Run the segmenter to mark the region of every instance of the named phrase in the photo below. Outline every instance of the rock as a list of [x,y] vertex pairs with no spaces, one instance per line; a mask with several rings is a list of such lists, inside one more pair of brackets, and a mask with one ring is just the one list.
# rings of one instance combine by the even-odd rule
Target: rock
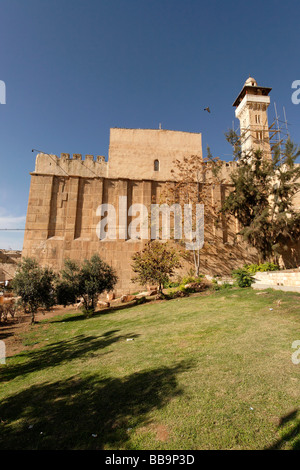
[[106,308],[110,307],[110,303],[108,302],[102,301],[98,301],[97,304],[99,307],[103,307]]
[[148,291],[144,291],[146,292],[142,292],[136,295],[136,297],[137,299],[148,296]]
[[136,296],[132,295],[128,295],[130,294],[121,296],[121,299],[120,299],[122,303],[130,302],[136,299]]
[[166,300],[166,296],[162,293],[157,293],[155,299],[158,300]]
[[148,296],[152,296],[157,294],[157,289],[153,289],[153,290],[148,291]]
[[147,289],[148,293],[150,291],[157,291],[157,286],[155,285],[147,285]]
[[157,288],[152,289],[154,290],[145,291],[140,293],[136,295],[136,298],[151,296],[157,295],[158,291],[157,292]]
[[115,299],[115,294],[114,292],[111,292],[107,293],[107,300],[110,301],[114,299]]
[[111,305],[120,303],[121,302],[121,298],[116,298],[110,301]]

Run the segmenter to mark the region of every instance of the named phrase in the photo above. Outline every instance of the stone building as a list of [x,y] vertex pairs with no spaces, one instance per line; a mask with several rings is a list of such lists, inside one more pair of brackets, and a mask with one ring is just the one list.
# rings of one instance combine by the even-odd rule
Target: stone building
[[[134,217],[127,210],[134,204],[142,204],[149,209],[153,199],[157,201],[167,182],[173,181],[172,171],[175,159],[181,160],[192,155],[202,156],[202,141],[200,133],[181,132],[161,129],[126,129],[112,128],[110,134],[108,161],[102,156],[86,155],[84,159],[80,154],[58,156],[39,153],[36,158],[35,170],[32,172],[23,250],[23,256],[36,257],[41,264],[60,269],[65,258],[80,260],[90,258],[95,252],[115,268],[119,277],[117,292],[135,292],[138,288],[132,283],[131,256],[143,248],[145,241],[137,238],[131,238],[128,229]],[[256,252],[242,241],[237,234],[238,226],[235,220],[222,217],[218,225],[205,221],[205,241],[201,254],[201,272],[209,274],[229,274],[233,268],[257,260]],[[236,115],[241,121],[241,128],[245,130],[247,137],[245,145],[263,145],[268,156],[270,151],[268,133],[267,110],[270,88],[258,87],[254,79],[248,78],[234,105],[236,109]],[[116,211],[116,240],[100,240],[98,230],[99,222],[104,214],[99,212],[99,205],[112,204]],[[222,184],[210,185],[211,203],[220,207],[230,189],[230,173],[235,166],[236,162],[222,162]],[[120,201],[125,201],[126,207],[120,207]]]
[[15,272],[17,268],[18,264],[21,260],[21,252],[17,250],[8,250],[0,249],[0,289],[5,282],[10,281],[14,278]]

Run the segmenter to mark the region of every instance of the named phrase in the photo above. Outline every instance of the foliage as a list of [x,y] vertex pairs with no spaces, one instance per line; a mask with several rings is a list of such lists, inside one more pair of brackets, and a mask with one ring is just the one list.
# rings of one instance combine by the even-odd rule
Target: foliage
[[163,283],[163,287],[166,289],[171,288],[179,287],[181,283],[178,281],[173,281],[169,280]]
[[242,288],[251,286],[251,284],[255,282],[255,280],[252,274],[248,272],[245,268],[240,268],[233,270],[232,273],[233,278],[236,279],[237,285]]
[[65,266],[61,273],[60,279],[56,286],[57,302],[64,306],[75,303],[77,298],[81,297],[83,300],[83,313],[88,317],[95,309],[99,294],[111,291],[114,287],[117,281],[117,277],[113,268],[103,261],[98,254],[94,254],[90,260],[84,260],[81,265],[72,260],[65,260]]
[[181,285],[184,285],[192,283],[201,283],[203,281],[204,275],[200,274],[198,276],[194,276],[188,275],[183,277],[181,281]]
[[140,305],[146,303],[146,297],[144,296],[141,297],[136,299],[135,302],[136,305]]
[[296,242],[300,235],[300,213],[293,208],[293,198],[300,189],[299,179],[300,175],[300,168],[294,164],[300,154],[300,150],[288,138],[282,153],[278,145],[275,149],[272,159],[266,159],[261,150],[253,151],[249,153],[241,152],[241,139],[232,131],[227,134],[227,140],[233,145],[235,158],[238,162],[237,169],[231,175],[233,190],[226,199],[222,208],[222,212],[235,216],[239,222],[241,227],[240,233],[247,242],[258,250],[261,261],[272,261],[277,263],[278,256],[288,249],[289,245]]
[[76,303],[77,299],[80,295],[79,293],[80,287],[80,267],[78,263],[67,258],[64,262],[64,269],[61,271],[59,279],[56,286],[56,290],[57,304],[65,306]]
[[28,310],[31,314],[31,322],[34,323],[37,310],[41,307],[47,310],[55,304],[55,287],[56,275],[49,267],[41,267],[35,259],[27,258],[23,258],[17,269],[15,276],[12,282],[12,288],[16,295],[21,297],[21,302],[24,308]]
[[232,289],[233,287],[233,285],[227,282],[218,282],[217,279],[212,279],[212,287],[214,291],[225,290]]
[[163,285],[169,282],[171,277],[174,275],[175,269],[180,268],[181,264],[176,250],[167,243],[162,243],[158,241],[147,242],[146,247],[141,251],[134,254],[132,258],[133,261],[132,268],[136,275],[133,279],[133,282],[137,282],[143,285],[150,283],[156,283],[159,287],[159,291],[162,292]]
[[[181,160],[176,159],[173,163],[173,168],[171,172],[174,178],[174,182],[168,182],[161,194],[160,203],[175,204],[179,204],[183,207],[186,203],[192,206],[194,215],[196,213],[195,206],[203,204],[205,208],[205,226],[208,227],[214,223],[217,217],[217,208],[216,204],[212,203],[211,192],[211,185],[220,182],[220,171],[222,163],[219,159],[212,156],[209,147],[207,147],[207,154],[204,158],[202,155],[190,155]],[[191,249],[185,251],[185,258],[194,263],[194,270],[197,277],[200,272],[200,252],[203,246],[204,240],[197,239],[197,244]],[[197,226],[196,215],[192,221],[188,220],[191,230],[199,233],[199,226]],[[174,232],[174,238],[178,245],[182,246],[191,241],[187,238],[176,241]],[[185,217],[184,209],[182,211],[183,222],[185,223],[189,217]],[[195,242],[196,238],[191,242]]]
[[269,262],[265,262],[267,263],[255,264],[245,265],[244,268],[250,273],[254,274],[257,272],[276,271],[280,269],[278,265],[274,263]]

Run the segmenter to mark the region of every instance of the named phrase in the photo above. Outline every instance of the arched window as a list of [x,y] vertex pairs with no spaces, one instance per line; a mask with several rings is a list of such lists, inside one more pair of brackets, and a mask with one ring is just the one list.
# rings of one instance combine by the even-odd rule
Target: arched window
[[154,162],[154,171],[159,171],[160,163],[159,165],[159,160],[156,159]]

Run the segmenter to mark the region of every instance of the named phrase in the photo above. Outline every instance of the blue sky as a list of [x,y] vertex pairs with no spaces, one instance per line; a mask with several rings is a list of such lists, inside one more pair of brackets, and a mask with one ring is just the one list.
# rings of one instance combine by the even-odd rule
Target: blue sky
[[[6,104],[0,106],[0,228],[24,228],[30,184],[30,172],[34,170],[35,158],[34,148],[59,155],[63,152],[102,155],[108,156],[109,132],[110,127],[147,128],[161,128],[202,133],[204,151],[208,144],[213,154],[225,160],[231,160],[231,149],[223,134],[236,122],[232,104],[250,73],[262,85],[272,87],[269,121],[274,117],[274,100],[281,118],[284,105],[292,139],[300,145],[300,106],[291,103],[292,81],[300,79],[299,60],[299,25],[300,5],[299,1],[255,0],[250,1],[150,0],[0,0],[0,79],[6,83]],[[23,232],[0,231],[0,248],[22,249]],[[211,115],[203,110],[207,105],[212,109]]]

